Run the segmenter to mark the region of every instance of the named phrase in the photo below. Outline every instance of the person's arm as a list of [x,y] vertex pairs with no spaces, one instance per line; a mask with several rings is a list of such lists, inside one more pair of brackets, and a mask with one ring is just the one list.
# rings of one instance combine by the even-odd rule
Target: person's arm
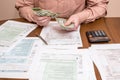
[[97,19],[106,15],[107,11],[107,3],[110,1],[108,0],[87,0],[86,3],[86,7],[83,11],[76,14],[73,14],[68,20],[65,24],[66,25],[70,25],[68,24],[74,23],[75,24],[75,28],[72,30],[76,30],[79,25],[80,24],[84,22],[85,23],[91,22],[95,20],[96,19]]
[[31,22],[35,21],[33,19],[34,12],[33,14],[32,7],[33,9],[35,2],[34,4],[34,0],[16,0],[16,2],[15,6],[19,12],[19,15],[24,18]]
[[88,17],[85,21],[86,23],[94,21],[96,19],[101,18],[99,17],[104,17],[107,13],[107,5],[109,1],[110,0],[87,0],[87,4],[85,5],[87,5],[86,9],[83,10],[83,14],[85,12],[89,12],[89,16]]
[[15,7],[18,9],[19,13],[20,16],[26,19],[31,22],[35,22],[37,24],[41,26],[46,26],[49,22],[51,19],[50,17],[44,16],[42,17],[35,15],[34,11],[31,9],[34,7],[36,7],[39,2],[37,1],[39,0],[17,0],[16,3]]

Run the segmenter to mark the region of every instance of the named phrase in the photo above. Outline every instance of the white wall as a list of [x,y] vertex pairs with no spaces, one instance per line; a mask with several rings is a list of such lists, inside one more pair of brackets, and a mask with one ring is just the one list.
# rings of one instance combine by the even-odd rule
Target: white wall
[[[15,0],[0,0],[0,20],[11,19],[11,18],[15,18],[19,17],[17,10],[15,8]],[[107,17],[120,17],[120,8],[119,10],[120,6],[120,0],[110,0],[109,4],[108,5],[108,13]],[[68,0],[68,1],[69,1],[70,0]]]

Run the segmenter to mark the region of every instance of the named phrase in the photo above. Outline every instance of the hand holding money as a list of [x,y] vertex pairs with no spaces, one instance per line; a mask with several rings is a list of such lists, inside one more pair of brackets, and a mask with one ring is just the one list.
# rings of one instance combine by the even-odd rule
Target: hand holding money
[[71,24],[67,26],[65,26],[65,24],[67,20],[68,19],[60,18],[56,18],[56,20],[63,30],[67,30],[67,31],[71,30],[69,31],[73,30],[74,26],[74,24]]
[[[71,24],[67,26],[65,26],[65,24],[67,20],[63,18],[57,18],[58,16],[58,14],[54,13],[51,11],[38,8],[33,8],[33,11],[35,11],[35,14],[42,17],[47,16],[53,18],[55,18],[58,23],[63,30],[65,30],[69,31],[73,30],[74,26],[74,24]],[[41,23],[39,22],[41,24],[43,23]],[[37,23],[38,23],[38,22],[37,22]]]

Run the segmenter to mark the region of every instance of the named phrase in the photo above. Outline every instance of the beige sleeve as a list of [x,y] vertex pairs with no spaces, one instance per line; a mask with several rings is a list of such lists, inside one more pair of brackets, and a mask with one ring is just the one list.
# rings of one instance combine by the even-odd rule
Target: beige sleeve
[[32,8],[33,8],[35,4],[35,0],[16,0],[15,6],[18,11],[19,11],[19,15],[24,18],[28,20],[28,21],[32,21],[33,20],[29,17],[31,17],[33,13]]
[[33,7],[35,3],[34,4],[35,0],[16,0],[15,7],[18,9],[22,7],[27,7],[25,6]]
[[85,23],[91,22],[95,20],[96,19],[101,18],[99,17],[104,17],[107,13],[107,5],[109,1],[110,0],[87,0],[86,5],[87,5],[86,8],[81,12],[83,13],[88,12],[88,14],[89,12],[88,17],[85,21]]

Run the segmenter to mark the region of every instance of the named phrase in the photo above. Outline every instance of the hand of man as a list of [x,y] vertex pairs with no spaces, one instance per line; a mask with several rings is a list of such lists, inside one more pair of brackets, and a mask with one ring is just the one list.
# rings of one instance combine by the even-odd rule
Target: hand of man
[[70,17],[65,24],[66,26],[71,24],[72,22],[74,24],[74,28],[71,29],[71,32],[73,30],[77,30],[77,29],[81,23],[85,21],[88,17],[88,15],[89,13],[80,12],[80,13],[75,14],[71,16]]
[[40,26],[46,26],[49,22],[51,19],[51,17],[44,16],[44,17],[37,16],[31,8],[27,7],[24,7],[19,9],[20,13],[21,16],[25,18],[30,22],[34,22]]
[[71,24],[71,23],[74,24],[74,28],[70,29],[72,31],[73,30],[77,30],[78,27],[81,22],[79,16],[80,15],[75,14],[71,16],[70,17],[65,24],[67,26]]
[[35,15],[34,18],[34,22],[38,24],[40,26],[44,26],[48,25],[49,21],[50,23],[51,17],[44,16],[42,17]]

